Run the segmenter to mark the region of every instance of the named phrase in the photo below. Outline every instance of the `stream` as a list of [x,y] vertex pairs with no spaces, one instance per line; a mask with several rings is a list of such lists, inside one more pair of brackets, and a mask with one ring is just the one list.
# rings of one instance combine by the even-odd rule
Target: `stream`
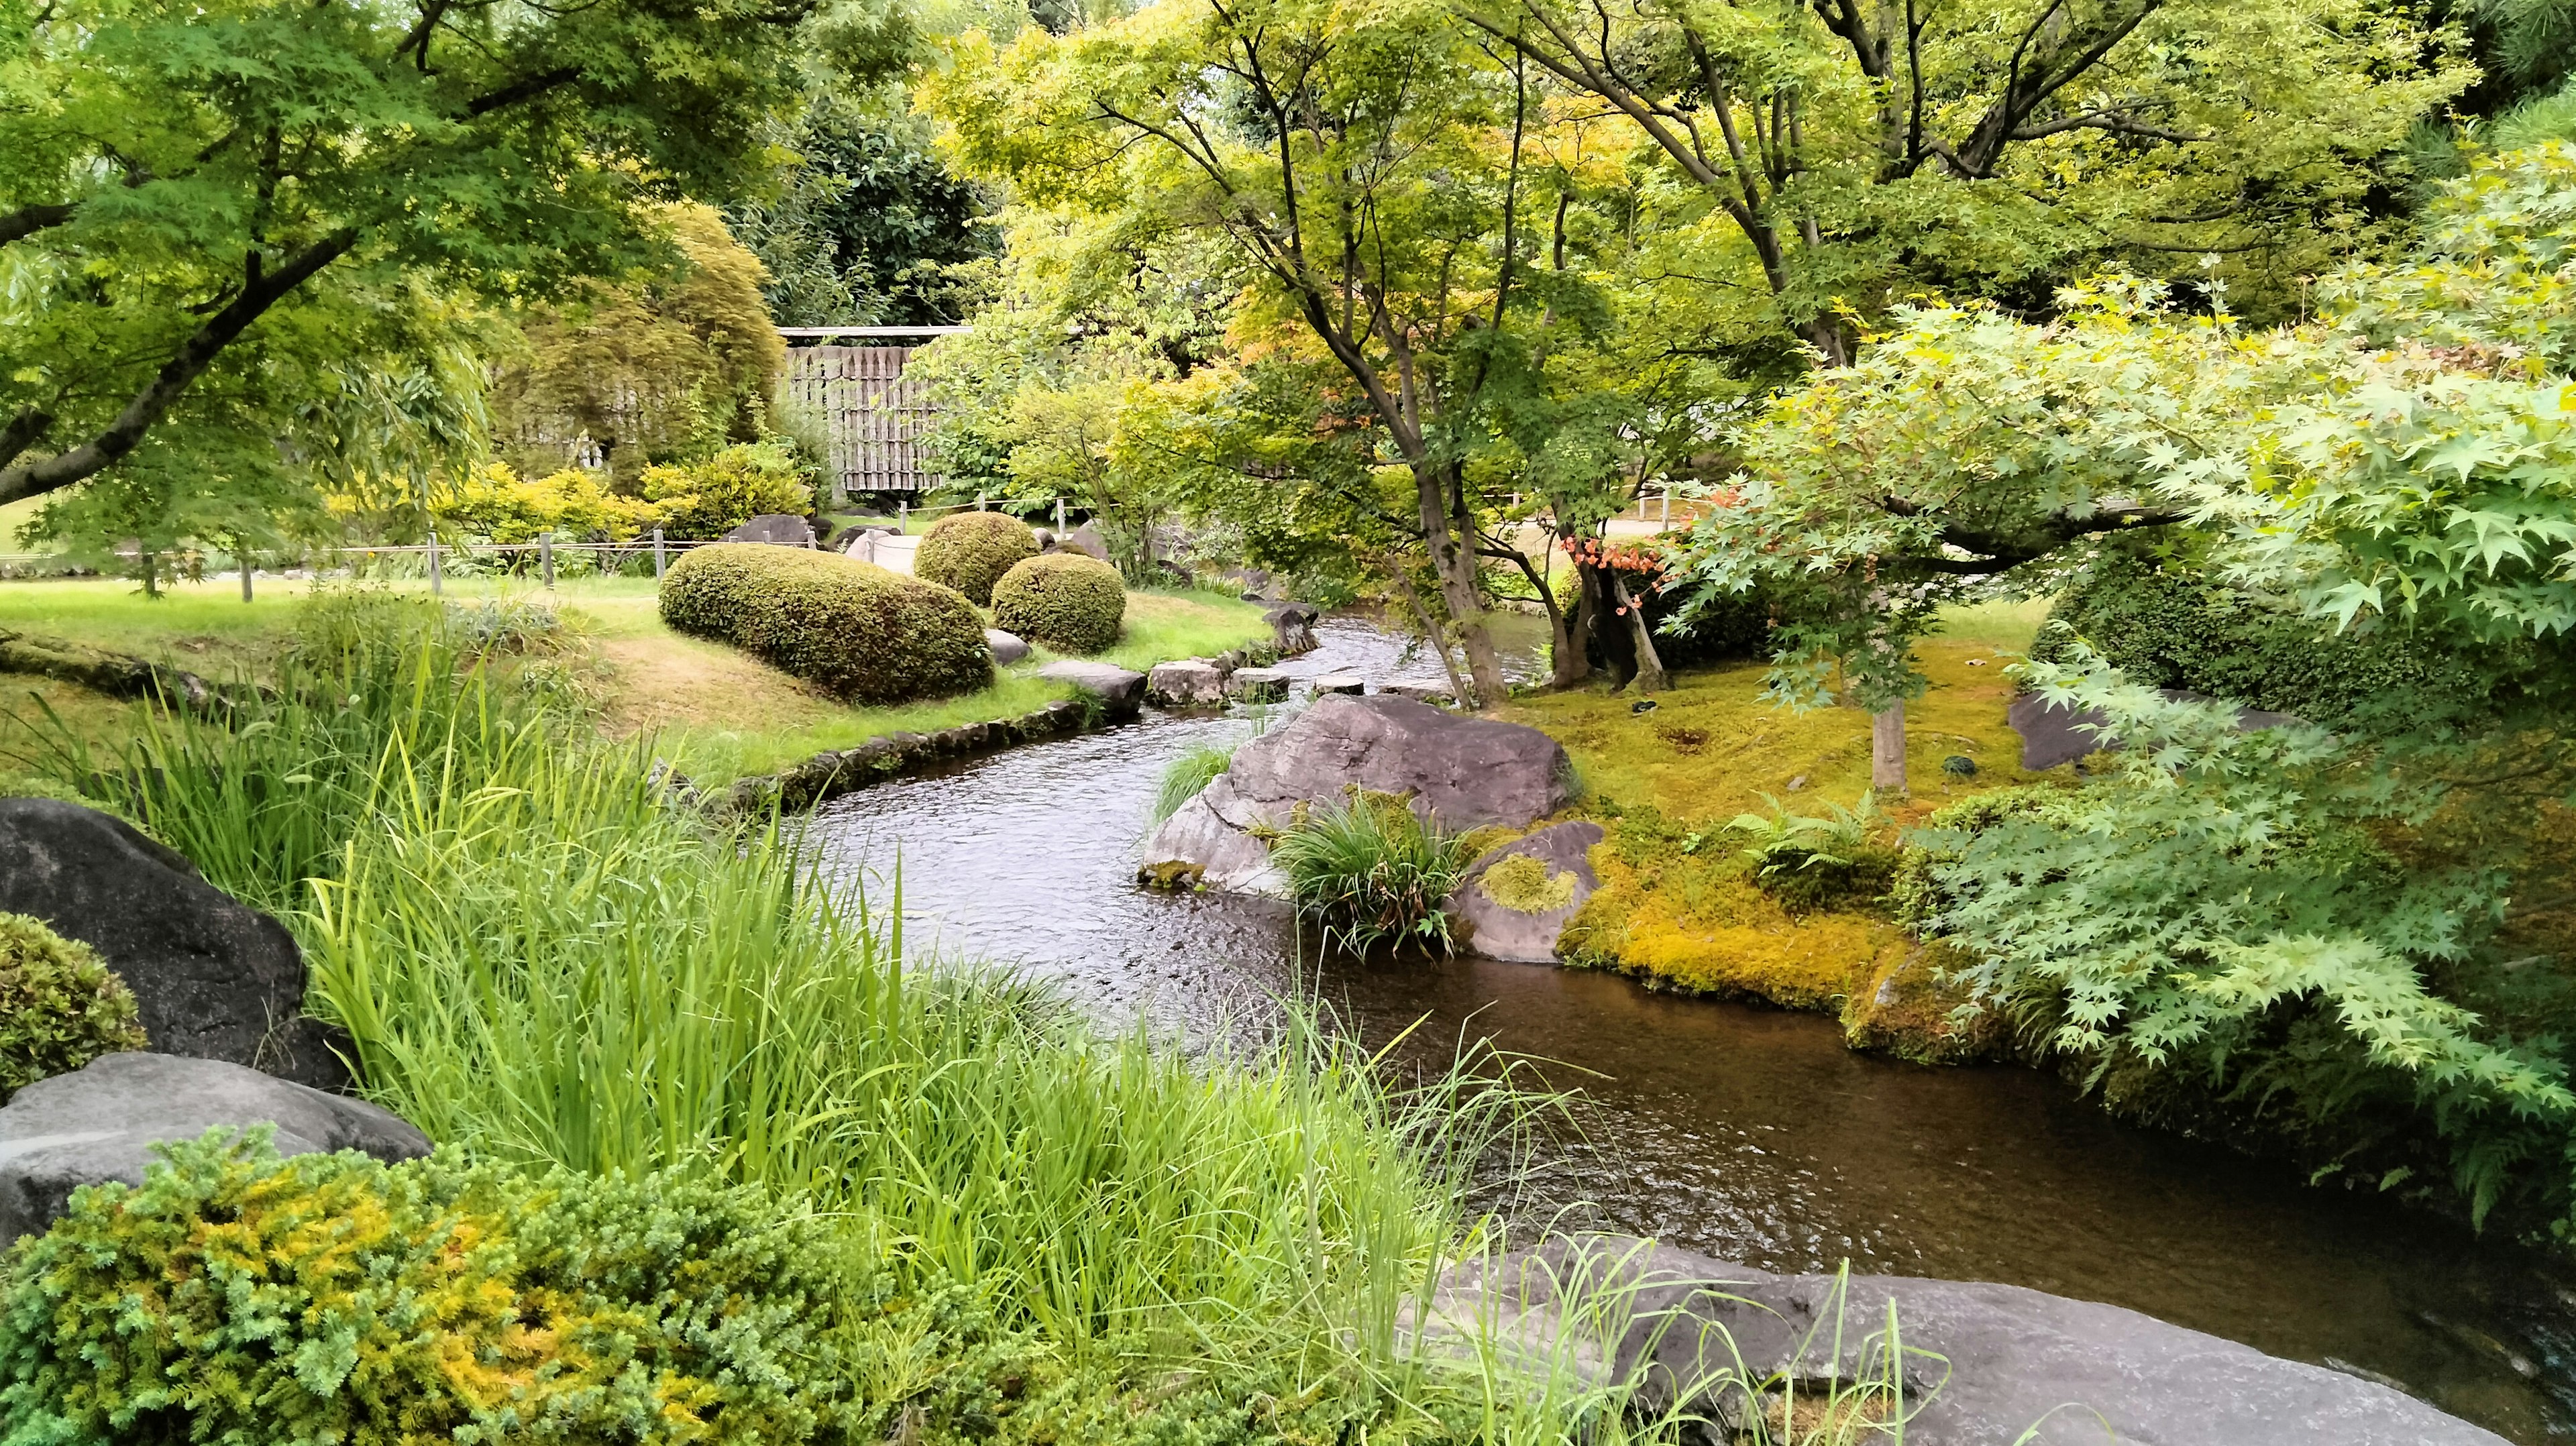
[[[2382,1379],[2520,1443],[2576,1441],[2576,1277],[2539,1255],[2360,1193],[2311,1188],[2283,1167],[2115,1121],[2056,1078],[2011,1066],[1924,1068],[1848,1051],[1827,1018],[1657,994],[1616,976],[1471,958],[1334,960],[1318,966],[1285,907],[1259,899],[1153,895],[1131,881],[1163,766],[1189,746],[1249,737],[1253,718],[1149,712],[1139,721],[876,785],[818,809],[816,831],[829,868],[869,876],[873,896],[901,860],[907,951],[989,959],[1042,978],[1101,1019],[1202,1033],[1260,1015],[1302,987],[1375,1046],[1418,1024],[1402,1052],[1435,1070],[1471,1039],[1538,1061],[1549,1085],[1579,1092],[1570,1128],[1555,1131],[1522,1198],[1535,1217],[1646,1235],[1767,1270],[1887,1273],[2002,1282],[2123,1306],[2285,1356]],[[1286,665],[1299,676],[1357,670],[1374,680],[1439,677],[1438,663],[1356,619],[1326,618],[1321,650]],[[1523,670],[1544,636],[1522,628],[1513,640]]]

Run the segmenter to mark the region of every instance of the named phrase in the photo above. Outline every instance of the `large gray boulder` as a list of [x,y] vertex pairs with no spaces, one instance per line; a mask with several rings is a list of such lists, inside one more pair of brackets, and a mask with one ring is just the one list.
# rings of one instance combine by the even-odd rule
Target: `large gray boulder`
[[1201,867],[1206,888],[1272,894],[1285,891],[1256,832],[1284,826],[1298,803],[1337,799],[1353,788],[1411,797],[1417,810],[1455,831],[1490,825],[1524,827],[1566,805],[1571,799],[1571,767],[1561,746],[1532,727],[1454,714],[1395,696],[1323,695],[1295,719],[1241,745],[1225,772],[1157,829],[1145,846],[1145,866],[1173,863]]
[[133,993],[150,1047],[158,1053],[230,1061],[325,1089],[346,1089],[350,1076],[334,1047],[345,1043],[336,1032],[302,1015],[307,972],[293,939],[279,922],[205,883],[189,860],[109,815],[57,800],[0,798],[0,911],[35,916],[64,937],[90,944]]
[[[1495,959],[1535,963],[1552,962],[1564,926],[1600,886],[1587,852],[1606,836],[1599,823],[1572,821],[1555,824],[1489,850],[1474,860],[1447,905],[1473,952]],[[1524,873],[1537,885],[1539,897],[1529,898],[1511,882]],[[1492,871],[1514,859],[1534,860],[1536,867],[1515,864],[1499,877]],[[1546,908],[1527,907],[1544,900]]]
[[1147,681],[1144,674],[1102,663],[1073,660],[1061,660],[1043,665],[1036,675],[1043,679],[1069,684],[1098,700],[1108,715],[1114,718],[1133,717],[1141,708]]
[[1431,1349],[1460,1351],[1463,1335],[1484,1335],[1525,1361],[1568,1360],[1596,1379],[1636,1381],[1650,1411],[1677,1404],[1731,1430],[1752,1411],[1745,1379],[1854,1380],[1882,1350],[1891,1303],[1905,1352],[1906,1440],[1919,1446],[2109,1446],[2502,1446],[2502,1439],[2391,1388],[2328,1368],[2290,1361],[2125,1309],[2006,1285],[1853,1275],[1839,1298],[1834,1276],[1779,1275],[1625,1237],[1558,1238],[1535,1249],[1454,1269],[1416,1318]]
[[809,548],[815,546],[815,535],[809,519],[801,516],[781,514],[764,514],[752,518],[724,534],[720,541],[731,543],[754,543]]
[[155,1143],[192,1140],[217,1126],[275,1125],[274,1146],[285,1155],[356,1149],[390,1163],[427,1155],[432,1145],[418,1129],[386,1110],[351,1097],[326,1093],[222,1061],[143,1053],[105,1055],[79,1071],[28,1084],[0,1112],[0,1246],[45,1228],[63,1212],[75,1188],[112,1180],[141,1185]]
[[986,628],[985,637],[996,666],[1010,666],[1023,660],[1029,655],[1030,647],[1028,642],[1005,630]]

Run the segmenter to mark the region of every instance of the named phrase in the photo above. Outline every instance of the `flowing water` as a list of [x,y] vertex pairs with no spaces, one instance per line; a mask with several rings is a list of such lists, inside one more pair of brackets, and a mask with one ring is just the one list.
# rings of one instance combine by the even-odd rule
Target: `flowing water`
[[[816,820],[831,865],[884,878],[901,858],[908,947],[994,959],[1046,978],[1102,1017],[1192,1030],[1250,1016],[1296,989],[1319,990],[1368,1041],[1383,1041],[1421,1021],[1408,1046],[1420,1058],[1477,1038],[1540,1061],[1551,1084],[1581,1091],[1574,1124],[1544,1151],[1534,1205],[1576,1207],[1585,1225],[1644,1234],[1764,1269],[1858,1271],[1997,1281],[2112,1303],[2288,1356],[2381,1378],[2522,1443],[2576,1439],[2576,1286],[2540,1257],[2364,1195],[2309,1188],[2283,1170],[2215,1147],[2120,1125],[2051,1077],[2008,1066],[1926,1069],[1847,1051],[1830,1019],[1652,994],[1616,976],[1471,959],[1314,962],[1283,907],[1258,900],[1151,895],[1131,882],[1147,810],[1165,763],[1192,744],[1238,741],[1258,723],[1240,712],[1228,717],[1150,714],[1134,723],[877,786],[826,805]],[[1291,670],[1431,678],[1438,667],[1355,620],[1327,619],[1324,647]]]

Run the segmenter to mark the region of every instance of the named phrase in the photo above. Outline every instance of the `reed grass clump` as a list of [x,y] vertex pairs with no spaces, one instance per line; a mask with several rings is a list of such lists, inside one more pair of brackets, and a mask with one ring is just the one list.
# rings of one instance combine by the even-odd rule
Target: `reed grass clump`
[[1326,945],[1357,953],[1381,943],[1412,944],[1446,953],[1453,945],[1444,902],[1457,887],[1472,857],[1463,840],[1413,810],[1407,799],[1356,792],[1343,800],[1313,804],[1272,844],[1272,861],[1287,881],[1301,914],[1321,927]]
[[1226,771],[1230,765],[1235,749],[1234,745],[1194,744],[1167,763],[1158,783],[1152,807],[1152,822],[1163,823]]

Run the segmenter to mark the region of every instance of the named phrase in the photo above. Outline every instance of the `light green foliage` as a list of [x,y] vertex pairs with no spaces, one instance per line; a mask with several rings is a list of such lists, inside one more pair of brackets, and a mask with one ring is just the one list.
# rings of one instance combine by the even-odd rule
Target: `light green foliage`
[[2317,291],[2342,323],[2384,345],[2405,339],[2432,346],[2465,347],[2527,357],[2533,367],[2563,373],[2576,361],[2576,137],[2493,154],[2475,154],[2465,175],[2436,187],[2425,208],[2417,255],[2407,262],[2343,267],[2323,277]]
[[1126,591],[1116,569],[1083,554],[1059,552],[1028,558],[1012,566],[993,587],[993,625],[1060,651],[1087,654],[1103,652],[1118,642],[1126,603]]
[[[1824,815],[1794,815],[1777,799],[1764,794],[1770,813],[1742,812],[1724,827],[1741,839],[1738,855],[1751,867],[1754,882],[1794,911],[1805,912],[1838,904],[1871,900],[1886,892],[1896,862],[1892,854],[1869,837],[1879,818],[1874,794],[1865,791],[1853,805],[1827,804]],[[1702,836],[1694,835],[1683,841],[1683,852],[1694,852]]]
[[1151,813],[1152,822],[1160,825],[1227,770],[1235,751],[1234,746],[1201,744],[1185,750],[1168,764],[1158,783]]
[[[1988,1001],[2043,994],[2063,1001],[2051,1045],[2108,1065],[2127,1056],[2153,1066],[2227,1069],[2322,1120],[2371,1068],[2393,1069],[2462,1139],[2454,1160],[2459,1183],[2481,1212],[2507,1191],[2514,1152],[2479,1145],[2515,1117],[2562,1119],[2576,1107],[2563,1064],[2540,1046],[2510,1039],[2433,983],[2476,962],[2503,918],[2497,880],[2478,867],[2408,865],[2379,841],[2388,826],[2422,820],[2437,784],[2358,766],[2351,744],[2308,725],[2239,732],[2231,704],[2175,703],[2116,674],[2032,663],[2026,679],[2044,696],[2102,710],[2121,742],[2112,777],[2075,796],[1924,837],[1927,846],[1956,856],[1930,869],[1941,904],[1930,921],[1976,957],[1958,976]],[[2291,1021],[2287,1046],[2273,1041],[2283,1020]]]
[[992,605],[994,584],[1021,561],[1039,555],[1039,546],[1031,528],[1016,517],[994,512],[961,512],[937,520],[923,536],[914,559],[915,576],[955,589],[979,607]]
[[143,1186],[90,1186],[60,1223],[15,1252],[0,1309],[0,1406],[21,1438],[89,1442],[154,1435],[309,1446],[388,1446],[418,1442],[764,1442],[852,1439],[851,1364],[840,1354],[849,1321],[865,1309],[822,1225],[757,1191],[654,1176],[630,1178],[474,1166],[452,1153],[390,1169],[354,1152],[278,1158],[265,1137],[216,1133],[169,1146]]
[[87,945],[63,939],[36,918],[0,912],[0,1103],[30,1082],[78,1070],[102,1054],[149,1048],[130,992]]
[[813,486],[795,457],[775,441],[727,447],[695,462],[647,467],[639,479],[641,494],[656,510],[656,519],[644,525],[660,525],[670,538],[711,541],[758,515],[806,515],[814,505]]
[[577,468],[562,468],[541,477],[522,479],[508,464],[493,462],[477,468],[432,498],[431,513],[443,532],[500,543],[526,543],[550,531],[565,540],[630,540],[661,521],[661,510],[653,504],[615,493],[601,474]]
[[993,667],[981,620],[962,596],[949,589],[834,554],[759,544],[721,544],[693,549],[671,566],[661,588],[660,616],[673,630],[730,644],[853,702],[882,703],[950,695],[990,685]]
[[526,345],[495,377],[492,392],[496,438],[520,467],[532,474],[565,466],[577,437],[596,443],[614,477],[631,486],[651,464],[702,458],[729,443],[757,442],[768,428],[768,409],[785,365],[785,351],[760,293],[761,267],[708,205],[685,203],[664,208],[655,218],[681,256],[677,265],[591,283],[570,299],[523,322]]
[[1461,838],[1415,812],[1408,799],[1359,792],[1346,799],[1312,804],[1271,844],[1272,863],[1287,880],[1301,915],[1320,925],[1325,945],[1361,953],[1378,944],[1415,945],[1447,953],[1453,943],[1444,902],[1457,888],[1472,857]]
[[308,485],[362,471],[406,478],[471,446],[479,429],[480,319],[471,301],[556,300],[581,282],[676,260],[654,206],[678,194],[725,200],[754,179],[761,120],[793,90],[797,29],[810,7],[730,0],[686,10],[629,0],[571,10],[414,4],[331,8],[264,0],[172,7],[10,0],[0,17],[0,351],[0,502],[68,486],[130,457],[168,477],[272,472]]

